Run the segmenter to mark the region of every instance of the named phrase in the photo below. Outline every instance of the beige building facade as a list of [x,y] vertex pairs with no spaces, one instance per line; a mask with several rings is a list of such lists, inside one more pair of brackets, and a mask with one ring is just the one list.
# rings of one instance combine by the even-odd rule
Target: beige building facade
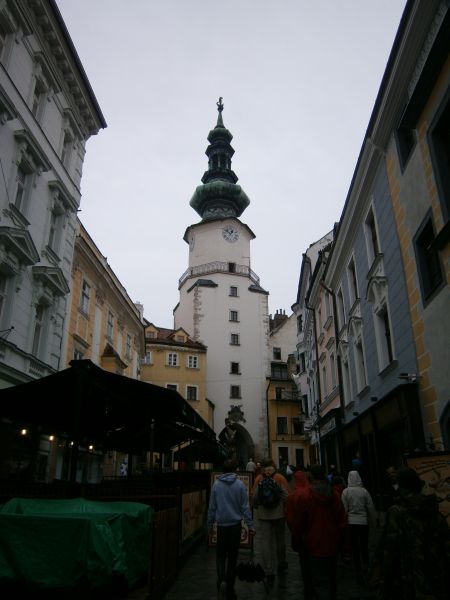
[[192,339],[183,328],[174,329],[160,328],[149,322],[145,329],[145,354],[142,361],[141,372],[141,379],[149,383],[174,390],[180,393],[210,426],[214,427],[214,408],[212,404],[206,397],[206,370],[207,350],[206,346]]

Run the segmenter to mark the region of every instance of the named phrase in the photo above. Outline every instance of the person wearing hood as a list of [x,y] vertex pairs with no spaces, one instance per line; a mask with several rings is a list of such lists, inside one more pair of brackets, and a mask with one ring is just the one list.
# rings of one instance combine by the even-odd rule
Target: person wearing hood
[[230,459],[224,462],[224,472],[217,478],[212,486],[208,508],[207,519],[208,529],[211,535],[215,522],[217,526],[216,562],[217,566],[217,584],[220,600],[233,600],[237,598],[234,588],[236,576],[236,567],[241,537],[242,520],[244,520],[249,530],[249,535],[255,535],[255,530],[249,503],[249,498],[245,485],[238,477],[236,473],[237,465],[236,461]]
[[336,572],[337,558],[340,547],[341,534],[346,525],[346,518],[345,511],[338,492],[331,485],[327,479],[324,468],[320,464],[311,466],[310,471],[310,489],[305,491],[304,495],[299,496],[300,501],[296,503],[296,512],[295,519],[291,521],[297,539],[303,540],[307,565],[310,574],[313,593],[312,596],[319,600],[336,600]]
[[397,472],[398,493],[395,503],[388,509],[384,528],[376,552],[372,573],[372,585],[379,587],[379,599],[386,600],[447,600],[450,588],[450,528],[446,519],[440,511],[437,498],[434,494],[424,495],[422,491],[424,483],[413,468],[403,468]]
[[364,486],[358,471],[354,470],[349,472],[348,479],[348,486],[343,490],[341,498],[347,515],[353,558],[356,574],[357,582],[363,583],[363,572],[367,572],[369,565],[369,523],[375,525],[377,519],[377,515],[371,495]]
[[307,558],[306,550],[297,521],[297,516],[301,511],[301,504],[307,501],[310,488],[310,482],[307,473],[301,470],[294,471],[294,489],[289,493],[286,504],[286,514],[285,512],[287,526],[291,533],[291,548],[299,554],[299,561],[303,584],[303,595],[306,600],[312,599],[314,595]]

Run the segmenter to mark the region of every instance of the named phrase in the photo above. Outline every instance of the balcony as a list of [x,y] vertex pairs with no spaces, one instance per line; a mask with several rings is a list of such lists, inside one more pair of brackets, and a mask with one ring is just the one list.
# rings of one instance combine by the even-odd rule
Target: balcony
[[231,273],[247,277],[255,284],[260,285],[260,278],[246,265],[240,265],[233,263],[233,271],[230,271],[230,262],[225,262],[217,261],[188,268],[179,279],[179,290],[186,280],[190,278],[215,273]]

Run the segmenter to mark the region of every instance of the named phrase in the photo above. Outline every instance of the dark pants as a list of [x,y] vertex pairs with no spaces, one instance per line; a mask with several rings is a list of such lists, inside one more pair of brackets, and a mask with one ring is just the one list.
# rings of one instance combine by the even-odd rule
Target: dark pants
[[356,575],[361,577],[362,569],[367,568],[369,564],[368,539],[369,535],[369,529],[368,525],[348,524],[351,539],[353,558],[355,567]]
[[308,560],[310,571],[311,579],[315,594],[315,598],[318,600],[336,600],[337,596],[336,589],[336,573],[337,557],[318,557],[309,555]]
[[236,576],[236,567],[241,537],[241,523],[227,527],[217,526],[217,540],[216,549],[217,569],[218,585],[225,580],[228,590],[233,590]]
[[300,568],[302,577],[303,585],[303,592],[304,600],[314,600],[314,591],[313,584],[311,576],[311,568],[309,562],[308,555],[305,549],[301,548],[298,552],[299,556]]

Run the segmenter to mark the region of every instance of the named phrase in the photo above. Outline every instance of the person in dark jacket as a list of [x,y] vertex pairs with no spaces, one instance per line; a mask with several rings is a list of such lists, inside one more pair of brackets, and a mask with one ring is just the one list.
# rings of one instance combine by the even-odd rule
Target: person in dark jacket
[[346,525],[346,514],[338,492],[334,489],[327,479],[324,468],[320,465],[313,465],[310,470],[311,487],[303,496],[299,496],[300,501],[296,503],[296,514],[295,519],[291,521],[293,528],[293,532],[298,539],[302,539],[306,553],[306,558],[311,578],[311,582],[316,600],[336,600],[336,567],[342,532]]
[[379,586],[379,598],[383,600],[447,600],[450,588],[450,528],[445,518],[439,510],[437,499],[434,494],[426,495],[421,493],[423,482],[412,468],[399,469],[397,475],[398,493],[395,503],[387,510],[386,523],[376,552],[371,583]]
[[212,534],[214,523],[217,523],[217,536],[216,553],[219,600],[235,600],[237,596],[234,590],[237,560],[241,536],[242,520],[244,520],[249,530],[249,535],[255,535],[255,530],[251,513],[248,494],[244,484],[236,475],[237,464],[235,460],[230,459],[224,462],[224,472],[216,480],[212,486],[208,508],[207,521],[208,531]]
[[292,549],[298,553],[303,585],[303,594],[304,600],[311,600],[315,597],[311,579],[306,550],[300,530],[297,521],[297,517],[300,513],[300,505],[307,501],[310,488],[310,481],[307,473],[301,470],[297,470],[294,474],[295,487],[288,495],[286,506],[286,522],[291,534],[291,543]]

